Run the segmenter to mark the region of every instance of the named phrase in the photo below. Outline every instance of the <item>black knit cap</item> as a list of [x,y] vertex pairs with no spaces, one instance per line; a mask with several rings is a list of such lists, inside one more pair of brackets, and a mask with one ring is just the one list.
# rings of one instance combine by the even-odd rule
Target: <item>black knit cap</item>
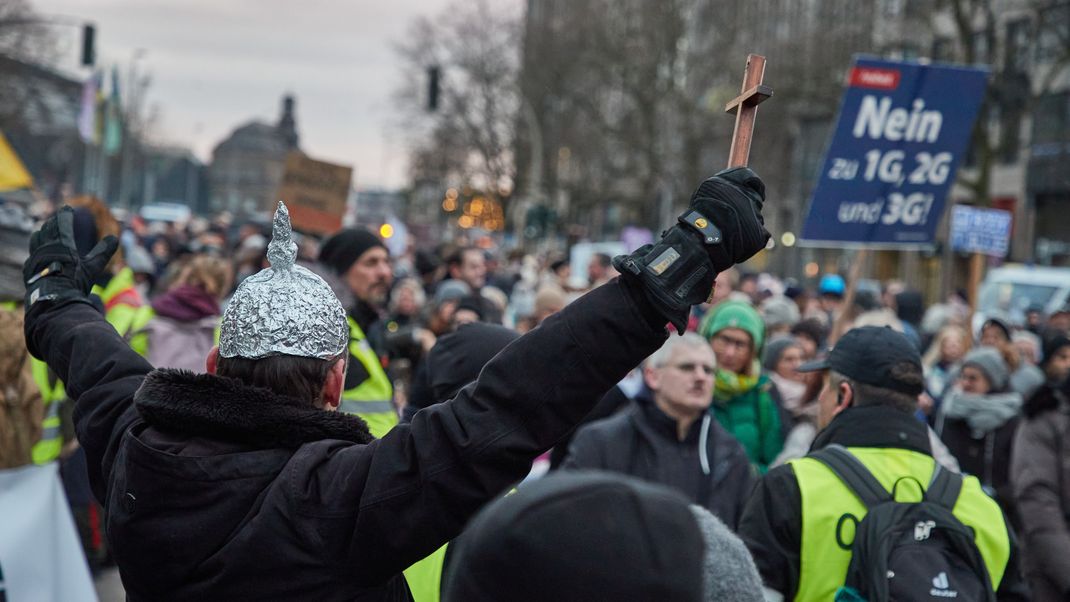
[[319,262],[327,266],[340,275],[346,273],[353,264],[366,252],[371,248],[378,247],[386,248],[382,241],[374,234],[364,228],[349,228],[340,231],[333,235],[323,244],[318,258]]
[[1043,346],[1043,356],[1041,366],[1046,368],[1050,361],[1058,352],[1061,348],[1070,346],[1070,338],[1066,333],[1058,332],[1049,334],[1045,339]]
[[463,387],[477,378],[484,365],[519,336],[516,332],[499,325],[484,323],[469,323],[461,326],[454,332],[440,338],[429,353],[425,361],[428,379],[434,398],[431,403],[444,401],[453,397]]
[[912,363],[920,374],[922,370],[920,355],[916,347],[902,334],[888,327],[866,326],[850,330],[841,337],[827,357],[801,365],[797,370],[801,372],[832,370],[858,382],[911,395],[919,395],[924,389],[922,382],[908,383],[895,378],[892,373],[893,367],[901,363]]
[[698,601],[702,598],[705,545],[687,501],[669,488],[621,475],[588,471],[552,474],[490,504],[473,519],[463,535],[450,546],[455,555],[444,591],[445,602],[508,600],[513,602],[544,601],[566,602],[598,600],[628,601]]

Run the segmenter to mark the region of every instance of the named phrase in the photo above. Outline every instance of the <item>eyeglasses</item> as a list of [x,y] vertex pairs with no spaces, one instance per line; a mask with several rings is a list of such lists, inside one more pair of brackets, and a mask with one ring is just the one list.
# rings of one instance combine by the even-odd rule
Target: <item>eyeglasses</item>
[[701,369],[704,374],[711,375],[714,373],[714,366],[709,364],[701,364],[690,362],[685,362],[683,363],[670,365],[671,367],[686,373],[694,372],[697,369]]

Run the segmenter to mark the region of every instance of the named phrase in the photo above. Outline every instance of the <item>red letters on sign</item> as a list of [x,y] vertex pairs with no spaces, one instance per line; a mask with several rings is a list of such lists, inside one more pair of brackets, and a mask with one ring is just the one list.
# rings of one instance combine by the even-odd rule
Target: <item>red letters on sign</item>
[[849,76],[848,85],[851,87],[857,87],[884,90],[894,90],[899,84],[901,75],[899,70],[895,69],[887,69],[863,67],[856,66],[851,69]]

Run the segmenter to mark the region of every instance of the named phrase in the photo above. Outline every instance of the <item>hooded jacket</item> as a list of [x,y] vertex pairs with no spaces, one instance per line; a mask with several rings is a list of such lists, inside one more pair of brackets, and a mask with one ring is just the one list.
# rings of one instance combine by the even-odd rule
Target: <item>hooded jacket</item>
[[249,599],[356,600],[407,600],[410,596],[400,571],[455,537],[478,508],[527,474],[531,462],[585,415],[603,393],[665,341],[664,322],[636,284],[616,281],[583,297],[499,354],[484,369],[478,381],[465,387],[451,400],[418,413],[410,425],[399,425],[382,439],[372,440],[362,420],[314,409],[301,402],[217,376],[157,370],[135,354],[91,306],[78,301],[33,307],[27,316],[27,346],[62,377],[76,402],[75,419],[79,440],[86,451],[93,493],[104,503],[106,528],[129,600]]
[[596,469],[622,473],[675,488],[692,502],[705,508],[733,528],[737,525],[755,477],[745,451],[738,441],[708,412],[694,422],[684,440],[678,440],[676,421],[657,408],[649,390],[644,389],[636,399],[634,407],[629,411],[581,427],[573,439],[562,468],[569,469]]
[[[217,300],[198,287],[185,285],[164,293],[152,301],[151,308],[155,315],[143,329],[147,340],[147,358],[153,366],[161,368],[176,368],[199,372],[203,372],[205,359],[215,343],[215,335],[220,323],[220,309]],[[134,333],[132,338],[141,333]]]

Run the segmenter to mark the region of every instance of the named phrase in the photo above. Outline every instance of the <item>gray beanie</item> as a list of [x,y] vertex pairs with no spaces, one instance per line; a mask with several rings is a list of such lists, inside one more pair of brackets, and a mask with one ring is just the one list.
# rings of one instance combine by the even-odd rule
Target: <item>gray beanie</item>
[[777,328],[787,326],[792,326],[800,320],[800,313],[798,307],[794,301],[783,296],[772,297],[763,302],[760,309],[767,330],[771,330]]
[[996,348],[984,346],[974,349],[966,355],[963,361],[963,366],[973,366],[979,369],[984,373],[992,388],[992,392],[1002,392],[1006,390],[1010,375],[1009,370],[1000,352]]
[[762,368],[767,371],[774,372],[779,361],[781,356],[788,348],[799,345],[795,338],[790,336],[779,336],[767,342],[763,351],[762,360]]
[[704,600],[711,602],[763,602],[764,598],[762,582],[750,553],[741,540],[719,519],[701,506],[691,505],[691,510],[696,519],[706,547],[703,565],[703,573]]
[[470,287],[465,283],[459,280],[449,279],[439,283],[435,291],[433,303],[436,308],[448,301],[457,301],[470,295],[471,291]]

